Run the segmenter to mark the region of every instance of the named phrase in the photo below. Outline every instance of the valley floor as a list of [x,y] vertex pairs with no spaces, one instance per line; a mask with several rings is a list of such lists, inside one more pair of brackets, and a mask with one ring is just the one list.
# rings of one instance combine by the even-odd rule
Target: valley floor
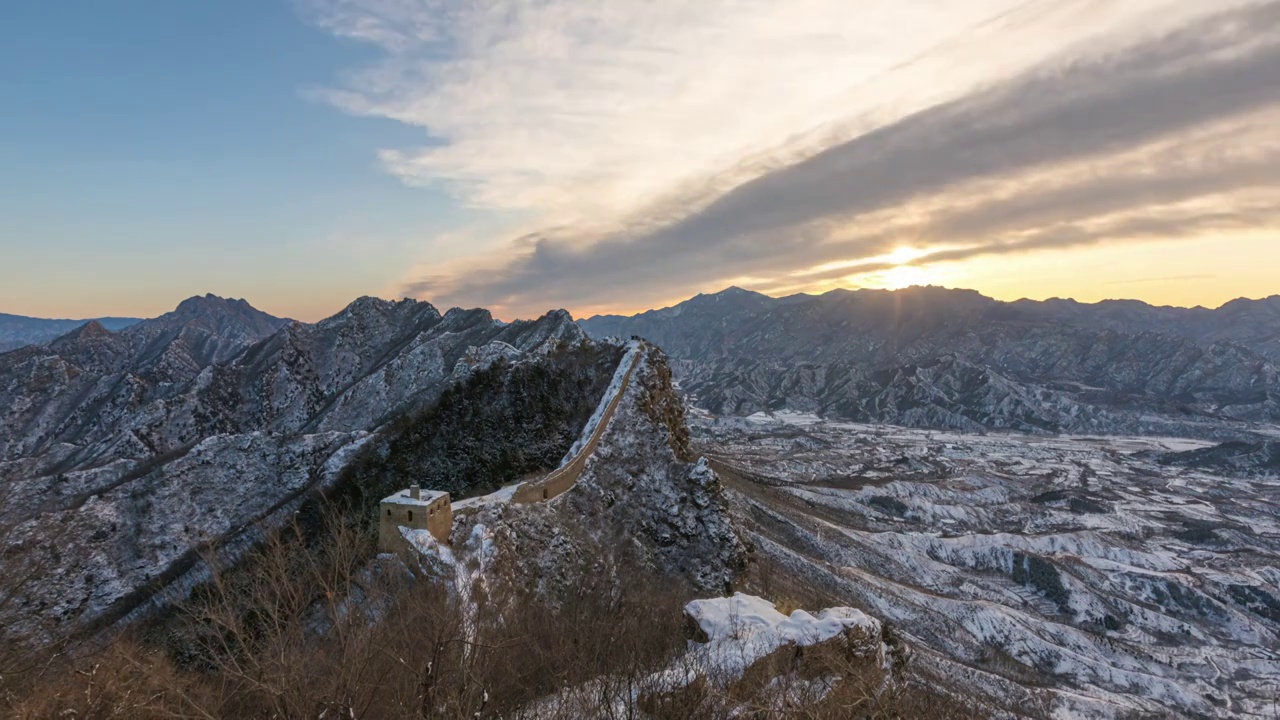
[[718,418],[704,415],[690,419],[695,440],[724,480],[735,518],[765,565],[785,571],[787,585],[800,579],[832,604],[852,605],[892,624],[916,646],[920,668],[1016,713],[1031,707],[1060,718],[1136,715],[1276,718],[1280,694],[1280,479],[1273,473],[1206,470],[1170,461],[1213,444],[1173,438],[978,435],[831,422],[801,415]]

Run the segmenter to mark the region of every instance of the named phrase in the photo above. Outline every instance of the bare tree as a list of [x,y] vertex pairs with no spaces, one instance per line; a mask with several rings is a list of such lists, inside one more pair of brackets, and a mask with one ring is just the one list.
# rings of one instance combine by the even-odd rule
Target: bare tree
[[[977,715],[939,693],[930,693],[895,666],[886,671],[867,649],[884,639],[851,637],[805,649],[788,646],[752,662],[740,677],[715,677],[688,653],[683,611],[691,591],[657,575],[608,543],[559,591],[528,590],[535,568],[493,567],[484,582],[462,582],[457,567],[438,566],[410,552],[403,558],[375,555],[372,533],[330,507],[320,530],[307,533],[295,526],[270,535],[263,545],[232,568],[220,568],[168,622],[116,638],[90,655],[64,656],[35,682],[17,685],[0,707],[0,714],[16,717],[139,718],[490,718],[720,718],[733,712],[745,717],[845,718],[968,717]],[[780,572],[769,580],[779,593],[802,598],[813,594]]]

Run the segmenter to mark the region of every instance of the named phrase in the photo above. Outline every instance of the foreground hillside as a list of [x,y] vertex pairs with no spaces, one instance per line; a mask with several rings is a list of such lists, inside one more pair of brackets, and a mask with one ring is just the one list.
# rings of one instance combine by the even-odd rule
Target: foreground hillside
[[788,410],[853,420],[962,430],[1011,429],[1039,433],[1070,432],[1239,439],[1256,437],[1249,424],[1280,420],[1280,298],[1234,302],[1217,310],[1160,308],[1125,300],[1088,305],[1061,300],[1002,303],[969,291],[929,287],[897,291],[860,290],[774,298],[734,288],[631,317],[594,317],[580,323],[594,337],[640,335],[660,345],[671,355],[678,380],[696,405],[716,413],[746,415],[761,411]]
[[[564,493],[542,500],[517,501],[524,483],[454,501],[452,533],[439,539],[429,531],[398,528],[407,545],[395,553],[378,553],[360,500],[369,483],[423,479],[415,459],[400,469],[402,454],[424,445],[408,440],[446,432],[457,413],[497,431],[503,417],[532,421],[488,389],[557,369],[536,358],[497,362],[447,389],[439,402],[397,421],[363,444],[326,502],[303,503],[295,520],[268,534],[231,567],[221,567],[169,612],[142,619],[103,646],[82,644],[0,676],[0,707],[17,717],[120,717],[639,718],[806,717],[948,718],[988,717],[989,713],[912,675],[911,649],[881,621],[845,604],[797,606],[775,583],[773,600],[760,595],[761,564],[734,526],[718,475],[693,450],[682,404],[661,350],[632,342],[604,361],[606,383],[592,391],[591,416],[557,462],[582,469]],[[485,471],[485,448],[464,444],[442,454],[466,456],[471,472]],[[506,449],[537,449],[542,443],[520,440]],[[457,400],[484,401],[489,411]],[[541,482],[536,472],[522,482]]]

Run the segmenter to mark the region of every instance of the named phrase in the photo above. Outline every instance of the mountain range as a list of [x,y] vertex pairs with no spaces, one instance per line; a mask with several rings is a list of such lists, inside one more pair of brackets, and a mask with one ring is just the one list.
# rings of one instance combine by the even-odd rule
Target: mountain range
[[[189,298],[170,313],[114,331],[93,320],[44,345],[31,345],[0,355],[0,528],[9,527],[7,546],[29,566],[45,560],[59,572],[24,590],[17,605],[0,609],[1,621],[29,636],[58,636],[121,618],[190,573],[203,547],[236,548],[258,523],[279,524],[279,516],[312,491],[334,485],[350,459],[393,419],[414,416],[446,391],[491,368],[502,377],[525,365],[546,366],[591,344],[565,311],[553,311],[536,320],[503,323],[484,310],[455,308],[443,314],[427,302],[360,298],[332,317],[310,325],[274,317],[244,302],[211,296]],[[577,435],[577,428],[559,428],[545,455],[557,460]],[[482,408],[502,406],[494,394],[504,386],[489,382],[471,398]],[[594,405],[570,397],[569,423],[582,424]],[[610,367],[598,383],[580,377],[576,392],[590,392],[613,374]],[[537,388],[528,382],[519,390],[538,399]],[[528,463],[546,462],[543,455],[530,454]],[[59,548],[76,547],[74,555],[59,555]]]
[[631,316],[596,316],[579,322],[591,336],[642,336],[668,351],[679,382],[694,404],[716,413],[735,415],[780,411],[803,412],[850,420],[977,431],[1007,429],[1038,433],[1160,434],[1224,439],[1254,436],[1249,424],[1280,419],[1280,295],[1261,300],[1236,300],[1217,309],[1157,307],[1127,299],[1088,304],[1067,300],[1001,302],[972,291],[919,286],[899,291],[859,290],[775,298],[738,288],[696,297],[675,306]]
[[[1274,506],[1280,412],[1280,298],[1236,301],[1216,310],[1159,308],[1135,302],[997,301],[970,291],[924,288],[772,297],[734,288],[632,317],[573,318],[564,310],[506,324],[480,308],[441,311],[426,301],[361,298],[316,324],[277,318],[237,299],[193,296],[165,315],[116,329],[94,320],[0,356],[0,648],[46,645],[57,652],[133,627],[149,648],[205,681],[201,642],[222,637],[198,608],[222,587],[257,587],[275,546],[301,566],[326,556],[348,568],[334,591],[291,594],[288,627],[306,658],[328,624],[382,631],[427,648],[417,615],[395,616],[367,594],[386,580],[437,592],[463,628],[506,627],[516,608],[555,608],[576,623],[586,602],[616,597],[608,624],[647,605],[745,590],[767,605],[825,608],[890,620],[870,641],[873,686],[916,697],[929,687],[972,708],[949,717],[1123,716],[1125,712],[1233,716],[1266,702],[1277,675]],[[411,556],[379,555],[372,544],[384,497],[412,485],[452,495],[450,535],[401,529]],[[515,502],[516,484],[551,473],[589,446],[571,489],[540,502]],[[743,659],[769,686],[799,677],[796,648],[785,648],[772,665]],[[363,544],[348,557],[325,517],[337,517]],[[277,601],[248,594],[234,614],[252,618]],[[670,682],[666,650],[635,667]],[[574,680],[597,707],[603,670]],[[563,677],[522,702],[567,697]],[[625,575],[654,595],[616,595]],[[687,650],[685,637],[668,627],[663,641]],[[673,712],[667,716],[727,716],[729,711]],[[686,423],[686,402],[702,407]]]
[[81,320],[45,319],[0,313],[0,353],[28,345],[47,343],[76,328],[90,322],[96,322],[108,329],[114,331],[123,329],[140,321],[136,318],[107,317]]

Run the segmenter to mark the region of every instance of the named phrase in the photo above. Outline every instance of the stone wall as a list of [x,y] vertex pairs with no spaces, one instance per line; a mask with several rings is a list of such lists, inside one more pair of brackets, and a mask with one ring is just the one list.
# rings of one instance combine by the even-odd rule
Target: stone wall
[[[404,528],[428,530],[438,541],[447,543],[452,532],[453,516],[449,493],[439,491],[418,491],[414,489],[399,492],[383,500],[379,509],[379,547],[381,552],[398,552],[408,547],[399,529]],[[628,387],[639,358],[638,352],[629,356],[630,364],[590,436],[570,462],[542,477],[525,481],[516,487],[509,500],[514,503],[527,504],[545,501],[564,493],[575,484],[598,445]]]
[[614,396],[594,430],[591,437],[574,458],[569,463],[541,478],[524,482],[517,488],[512,497],[512,503],[531,503],[544,501],[564,493],[575,484],[597,446],[628,386],[636,364],[637,355],[631,361],[631,366],[626,372]]

